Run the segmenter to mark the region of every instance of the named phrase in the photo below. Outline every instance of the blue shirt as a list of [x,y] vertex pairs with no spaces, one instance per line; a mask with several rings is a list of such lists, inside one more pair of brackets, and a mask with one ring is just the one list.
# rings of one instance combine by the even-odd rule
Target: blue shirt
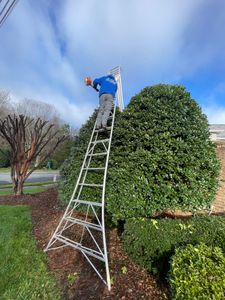
[[117,90],[117,83],[114,77],[115,76],[109,75],[106,76],[100,77],[101,78],[96,78],[93,82],[93,87],[96,88],[99,84],[100,88],[99,93],[99,97],[103,94],[111,94],[114,98]]

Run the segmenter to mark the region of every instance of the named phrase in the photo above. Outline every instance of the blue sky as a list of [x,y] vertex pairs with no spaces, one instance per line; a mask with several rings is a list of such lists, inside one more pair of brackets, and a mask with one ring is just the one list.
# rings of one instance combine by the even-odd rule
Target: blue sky
[[180,84],[185,86],[207,115],[210,123],[225,123],[225,40],[224,36],[225,20],[225,0],[219,0],[115,0],[111,1],[99,0],[84,0],[80,1],[70,0],[41,0],[37,1],[29,0],[20,0],[11,14],[0,29],[0,89],[9,91],[15,101],[25,98],[41,100],[54,105],[61,114],[62,118],[73,126],[78,127],[82,125],[98,104],[98,97],[94,90],[86,87],[83,82],[84,76],[98,77],[105,74],[109,69],[118,65],[122,67],[122,78],[125,104],[129,104],[130,98],[146,86],[159,83]]

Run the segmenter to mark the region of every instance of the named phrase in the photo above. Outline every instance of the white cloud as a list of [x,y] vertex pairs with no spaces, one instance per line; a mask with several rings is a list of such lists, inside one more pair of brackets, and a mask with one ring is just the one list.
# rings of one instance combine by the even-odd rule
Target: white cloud
[[55,104],[66,120],[77,126],[83,123],[97,103],[97,96],[83,85],[83,79],[86,75],[100,76],[110,68],[120,64],[124,69],[123,79],[126,104],[130,97],[146,85],[158,82],[178,82],[185,78],[191,78],[200,70],[212,66],[219,61],[225,51],[225,43],[221,37],[225,21],[225,2],[210,0],[139,0],[116,0],[107,2],[103,0],[63,1],[46,1],[42,0],[35,2],[29,0],[19,1],[15,9],[0,30],[0,35],[5,47],[0,47],[0,87],[11,91],[16,98],[35,98]]
[[203,110],[205,114],[206,114],[208,118],[209,124],[225,124],[225,107],[211,106],[209,107],[204,107]]
[[[87,61],[101,72],[104,67],[111,64],[112,66],[120,62],[124,64],[132,72],[149,69],[151,73],[149,76],[154,77],[160,76],[169,72],[172,77],[171,68],[176,65],[178,74],[185,62],[182,50],[185,38],[183,35],[188,29],[192,15],[199,9],[204,2],[203,0],[195,1],[182,1],[174,0],[169,2],[164,0],[152,1],[145,0],[139,1],[125,1],[115,0],[103,5],[102,1],[96,0],[91,2],[89,1],[77,2],[70,0],[65,7],[59,19],[62,25],[61,36],[65,35],[67,40],[69,41],[68,46],[69,55],[75,57],[79,55],[81,50],[87,55]],[[195,65],[197,68],[197,61]]]

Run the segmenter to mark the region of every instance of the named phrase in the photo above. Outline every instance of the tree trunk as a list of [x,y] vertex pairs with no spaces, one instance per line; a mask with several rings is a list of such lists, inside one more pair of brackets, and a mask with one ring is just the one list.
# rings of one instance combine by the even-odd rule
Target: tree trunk
[[18,182],[17,188],[16,195],[22,195],[23,194],[23,190],[24,180],[23,182],[22,180]]
[[16,179],[18,180],[14,180],[13,185],[14,196],[15,195],[22,195],[23,193],[23,189],[24,181],[21,179]]

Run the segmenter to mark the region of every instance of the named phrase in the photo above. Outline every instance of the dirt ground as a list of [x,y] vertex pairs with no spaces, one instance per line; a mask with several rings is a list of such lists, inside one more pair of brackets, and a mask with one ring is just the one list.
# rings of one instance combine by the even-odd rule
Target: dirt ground
[[[71,248],[67,247],[47,252],[48,258],[48,264],[49,270],[53,273],[57,280],[62,294],[62,299],[69,300],[75,299],[84,300],[95,299],[93,300],[107,299],[114,300],[118,299],[127,300],[137,300],[142,299],[149,300],[168,299],[166,287],[158,284],[153,276],[137,266],[129,259],[124,251],[116,229],[107,231],[107,239],[109,258],[110,270],[112,281],[112,288],[110,292],[94,271],[85,258],[82,253]],[[31,205],[32,211],[33,230],[37,240],[38,248],[43,250],[47,244],[63,213],[57,202],[57,192],[54,188],[35,195],[11,196],[0,196],[0,204],[21,205]]]

